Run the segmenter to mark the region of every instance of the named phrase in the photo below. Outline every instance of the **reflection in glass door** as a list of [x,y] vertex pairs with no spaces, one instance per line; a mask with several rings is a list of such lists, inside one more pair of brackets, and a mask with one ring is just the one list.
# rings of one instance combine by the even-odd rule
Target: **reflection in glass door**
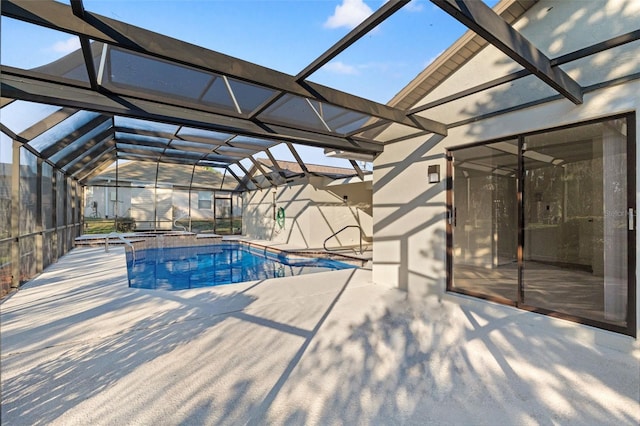
[[517,302],[518,280],[517,255],[518,239],[517,203],[518,147],[517,140],[512,140],[453,151],[453,189],[452,252],[454,261],[452,287],[458,291],[513,302]]
[[223,235],[227,235],[231,234],[232,222],[232,202],[231,198],[225,198],[219,197],[217,193],[215,197],[214,210],[214,216],[215,226],[214,224],[215,233]]
[[621,119],[533,135],[525,138],[524,165],[524,210],[525,238],[523,283],[525,304],[571,315],[625,326],[628,264],[627,253],[627,191],[626,120]]
[[628,334],[635,333],[635,202],[635,169],[632,161],[635,136],[635,118],[624,117],[520,136],[516,139],[450,150],[450,184],[448,194],[450,217],[448,228],[448,289],[495,300]]

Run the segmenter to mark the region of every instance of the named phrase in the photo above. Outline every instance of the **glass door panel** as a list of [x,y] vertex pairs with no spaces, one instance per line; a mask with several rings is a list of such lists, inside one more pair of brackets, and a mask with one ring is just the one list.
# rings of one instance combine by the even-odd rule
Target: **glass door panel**
[[215,233],[223,235],[227,235],[232,234],[232,205],[231,198],[218,198],[216,195],[215,200],[215,208],[214,212],[215,216]]
[[517,249],[518,245],[518,207],[517,202],[518,184],[518,140],[512,140],[460,149],[453,151],[453,186],[452,190],[453,206],[452,237],[452,276],[451,289],[497,299],[504,299],[517,302],[518,280]]
[[627,245],[627,139],[625,118],[608,121],[534,135],[526,137],[523,151],[524,171],[524,241],[523,300],[524,304],[589,319],[626,326],[628,264]]
[[232,228],[231,233],[235,235],[240,235],[242,232],[242,223],[243,205],[242,194],[234,194],[232,197]]

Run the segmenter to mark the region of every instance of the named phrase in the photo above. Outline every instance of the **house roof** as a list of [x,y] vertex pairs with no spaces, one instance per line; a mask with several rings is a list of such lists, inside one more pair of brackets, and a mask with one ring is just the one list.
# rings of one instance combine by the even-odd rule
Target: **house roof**
[[206,167],[165,163],[160,164],[152,162],[129,161],[110,167],[102,173],[88,181],[88,185],[106,185],[115,184],[116,178],[120,184],[127,183],[134,185],[162,184],[177,187],[192,187],[213,190],[236,190],[239,183],[231,176],[212,168]]
[[[305,163],[308,173],[320,175],[343,177],[355,176],[356,174],[353,169],[338,167]],[[296,175],[305,173],[300,164],[296,162],[276,160],[278,167],[287,174]],[[269,168],[273,172],[278,172],[277,168],[273,165],[272,161],[266,158],[258,158],[257,160],[260,164]]]
[[289,182],[293,179],[314,176],[324,177],[332,179],[355,178],[363,182],[371,172],[360,170],[361,175],[353,171],[354,169],[321,165],[303,163],[304,167],[298,162],[275,160],[275,165],[269,158],[258,158],[248,172],[241,183],[247,187],[252,187],[252,183],[256,188],[261,188],[266,186],[283,184]]
[[[455,72],[480,51],[490,43],[469,29],[461,37],[442,53],[397,94],[390,100],[388,104],[400,109],[407,110],[414,106],[437,86]],[[494,11],[508,23],[512,24],[516,21],[539,0],[503,0],[494,7]]]

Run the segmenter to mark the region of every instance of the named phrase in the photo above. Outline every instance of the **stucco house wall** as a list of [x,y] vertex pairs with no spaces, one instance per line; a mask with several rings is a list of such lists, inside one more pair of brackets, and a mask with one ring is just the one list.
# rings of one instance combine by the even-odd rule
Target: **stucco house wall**
[[[332,180],[312,177],[308,180],[304,180],[270,189],[252,191],[244,193],[243,234],[250,238],[260,239],[289,244],[303,248],[322,248],[325,240],[335,232],[346,226],[353,225],[360,226],[364,233],[365,244],[371,240],[372,230],[371,201],[371,189],[370,182],[354,183],[343,185],[327,186]],[[327,243],[328,248],[347,247],[359,246],[359,229],[349,228]],[[283,208],[285,212],[285,225],[281,228],[274,218],[274,199],[276,209]],[[344,195],[348,197],[344,202]]]
[[[386,145],[384,151],[374,162],[373,207],[373,226],[375,247],[373,258],[373,279],[375,283],[405,289],[413,297],[442,297],[446,287],[446,149],[453,147],[635,111],[640,107],[640,80],[636,79],[585,93],[583,105],[575,105],[566,98],[452,127],[446,137],[435,135],[416,138]],[[638,29],[640,20],[640,2],[623,0],[568,2],[542,0],[533,7],[513,26],[550,58]],[[424,116],[450,124],[557,94],[530,75],[523,79],[427,110]],[[640,42],[636,41],[568,64],[562,67],[584,87],[640,72]],[[449,95],[522,68],[493,47],[488,46],[415,106]],[[427,166],[439,164],[443,180],[435,185],[427,182]],[[392,127],[387,130],[389,139],[401,131]],[[640,124],[640,114],[636,114],[636,129]],[[635,309],[640,324],[640,310]]]

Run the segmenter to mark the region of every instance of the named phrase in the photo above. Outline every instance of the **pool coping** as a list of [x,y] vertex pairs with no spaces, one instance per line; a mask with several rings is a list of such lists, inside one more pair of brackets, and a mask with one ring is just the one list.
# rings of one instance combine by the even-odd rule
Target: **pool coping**
[[227,238],[214,234],[188,234],[183,233],[159,237],[155,235],[139,235],[134,238],[123,238],[122,241],[125,245],[125,251],[128,260],[135,260],[136,252],[151,249],[205,247],[226,244],[237,244],[265,256],[270,255],[291,262],[298,260],[318,258],[344,263],[352,267],[364,267],[369,260],[354,256],[317,250],[312,250],[297,248],[280,248],[238,238]]
[[149,248],[157,248],[161,244],[162,248],[202,246],[234,242],[240,243],[250,248],[280,256],[284,255],[289,259],[297,257],[304,258],[319,258],[340,261],[359,267],[365,267],[370,259],[360,256],[315,249],[296,247],[275,247],[269,244],[282,244],[265,241],[257,241],[238,236],[226,236],[210,233],[205,234],[182,231],[174,231],[170,232],[144,232],[101,234],[90,235],[86,234],[76,238],[76,246],[81,247],[88,247],[103,246],[107,240],[109,245],[125,245],[125,252],[130,252],[132,247],[135,252]]
[[364,266],[369,260],[354,256],[350,256],[345,254],[318,250],[299,248],[278,248],[264,244],[258,243],[254,241],[239,239],[229,239],[224,241],[238,241],[252,248],[257,248],[262,251],[276,254],[280,254],[284,253],[287,257],[298,256],[305,258],[312,258],[312,257],[325,259],[336,260],[347,262],[359,262],[361,263],[360,267]]

